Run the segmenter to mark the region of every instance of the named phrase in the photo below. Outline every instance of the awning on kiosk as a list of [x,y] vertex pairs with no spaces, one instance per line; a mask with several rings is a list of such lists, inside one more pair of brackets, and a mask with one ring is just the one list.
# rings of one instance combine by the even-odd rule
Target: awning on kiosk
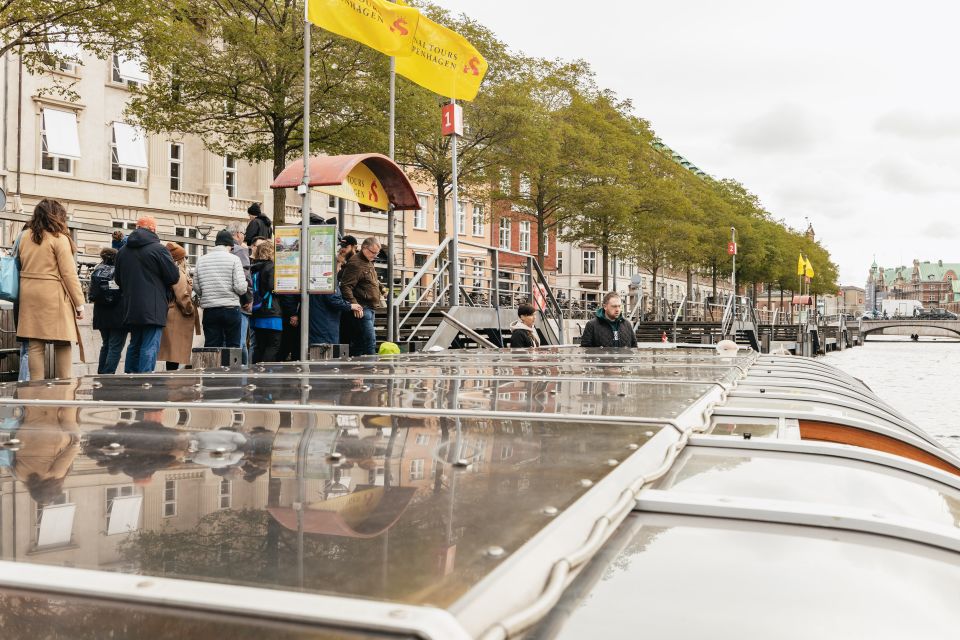
[[[370,205],[370,199],[361,196],[367,195],[367,183],[371,183],[370,174],[383,189],[387,199],[383,207],[377,207],[385,210],[387,202],[398,210],[416,210],[420,208],[419,200],[411,183],[400,167],[386,156],[378,153],[332,156],[316,156],[310,158],[310,187],[351,187],[356,193],[356,197],[345,193],[335,195]],[[288,164],[270,186],[275,189],[299,187],[303,179],[303,158]]]

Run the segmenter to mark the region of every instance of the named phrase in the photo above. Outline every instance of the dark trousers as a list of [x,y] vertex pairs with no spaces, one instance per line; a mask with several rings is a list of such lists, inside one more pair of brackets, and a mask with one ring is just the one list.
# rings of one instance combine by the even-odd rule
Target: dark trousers
[[202,320],[202,326],[205,338],[204,346],[208,348],[215,347],[234,347],[239,348],[241,344],[241,313],[239,307],[214,307],[203,309]]
[[375,314],[373,309],[364,307],[364,314],[362,318],[354,318],[354,322],[351,333],[350,344],[350,356],[372,355],[376,354]]
[[148,373],[153,372],[156,366],[157,357],[160,345],[163,327],[159,326],[135,326],[130,328],[130,341],[127,348],[124,373]]
[[278,361],[299,360],[300,354],[300,329],[299,325],[295,327],[290,325],[289,317],[283,317],[283,326],[279,351],[277,357]]
[[128,332],[124,329],[99,329],[102,339],[102,344],[99,355],[98,367],[97,374],[115,374],[119,364]]
[[267,362],[275,362],[279,361],[279,357],[282,339],[282,331],[272,329],[260,328],[254,328],[254,346],[252,354],[253,358],[252,363]]

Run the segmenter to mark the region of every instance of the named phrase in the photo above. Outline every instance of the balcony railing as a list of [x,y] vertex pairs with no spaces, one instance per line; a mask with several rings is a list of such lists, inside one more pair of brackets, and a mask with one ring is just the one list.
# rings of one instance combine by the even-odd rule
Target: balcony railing
[[169,191],[170,205],[200,208],[208,209],[209,195],[194,193],[179,191]]

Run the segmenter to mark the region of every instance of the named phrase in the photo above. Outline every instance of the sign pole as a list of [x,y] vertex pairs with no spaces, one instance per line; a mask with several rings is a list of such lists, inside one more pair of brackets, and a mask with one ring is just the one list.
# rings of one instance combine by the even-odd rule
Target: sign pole
[[300,330],[300,348],[299,361],[304,362],[308,361],[309,347],[309,288],[308,284],[309,268],[309,246],[308,229],[310,214],[310,79],[311,25],[308,15],[309,2],[304,2],[304,82],[303,149],[304,174],[301,188],[303,197],[300,236],[300,297],[301,301],[299,318]]
[[737,299],[736,276],[736,231],[735,227],[731,226],[732,265],[731,282],[733,293],[733,299],[731,308],[733,325],[732,323],[733,339],[736,340],[736,311]]
[[[452,160],[452,188],[451,192],[453,204],[452,237],[449,254],[450,258],[450,265],[449,269],[451,282],[450,307],[459,307],[459,266],[458,245],[459,231],[458,188],[458,149],[459,135],[454,127],[454,132],[450,136],[451,140]],[[456,99],[450,99],[451,117],[456,121],[456,113],[458,109],[456,105]]]

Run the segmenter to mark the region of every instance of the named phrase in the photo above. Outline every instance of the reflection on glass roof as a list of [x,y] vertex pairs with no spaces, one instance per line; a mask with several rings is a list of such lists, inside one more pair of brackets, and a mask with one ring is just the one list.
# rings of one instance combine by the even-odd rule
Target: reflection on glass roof
[[342,629],[325,629],[289,624],[272,623],[268,620],[242,617],[235,615],[200,614],[192,612],[95,601],[72,597],[39,595],[34,593],[0,590],[0,625],[4,640],[99,640],[106,638],[175,638],[179,640],[209,640],[214,637],[235,640],[368,640],[399,637],[355,632]]
[[[203,377],[195,375],[143,376],[104,379],[92,378],[56,383],[52,388],[70,396],[61,398],[123,404],[131,402],[158,403],[232,403],[240,409],[245,405],[293,404],[320,407],[344,406],[467,412],[529,412],[544,414],[583,416],[644,417],[658,419],[674,419],[714,387],[709,383],[641,383],[624,380],[506,379],[407,378],[398,380],[372,377],[304,378],[264,376],[260,377],[229,376]],[[26,383],[15,390],[17,400],[43,400],[52,390],[44,383]]]
[[[371,598],[417,604],[449,605],[503,560],[485,553],[492,545],[506,550],[506,558],[615,468],[608,461],[623,461],[662,427],[600,421],[587,429],[577,422],[423,415],[382,415],[375,412],[253,411],[205,409],[131,409],[91,404],[86,406],[5,405],[9,418],[18,422],[18,448],[0,464],[0,491],[9,498],[0,503],[0,557],[9,560]],[[38,386],[48,398],[63,388]]]
[[951,527],[960,526],[960,491],[947,485],[906,472],[870,463],[808,454],[724,449],[696,446],[685,449],[667,476],[654,484],[653,488],[679,492],[780,500],[845,507],[857,510],[869,510],[871,514],[903,516]]
[[[575,581],[555,611],[528,638],[573,640],[583,638],[634,639],[641,628],[644,638],[714,638],[722,640],[765,638],[804,640],[811,638],[936,638],[960,627],[960,613],[955,605],[960,572],[956,554],[916,544],[857,533],[726,520],[643,514],[631,517],[631,526],[625,526],[592,567]],[[696,615],[692,615],[691,593],[699,593],[705,603]],[[799,605],[806,614],[796,615]]]

